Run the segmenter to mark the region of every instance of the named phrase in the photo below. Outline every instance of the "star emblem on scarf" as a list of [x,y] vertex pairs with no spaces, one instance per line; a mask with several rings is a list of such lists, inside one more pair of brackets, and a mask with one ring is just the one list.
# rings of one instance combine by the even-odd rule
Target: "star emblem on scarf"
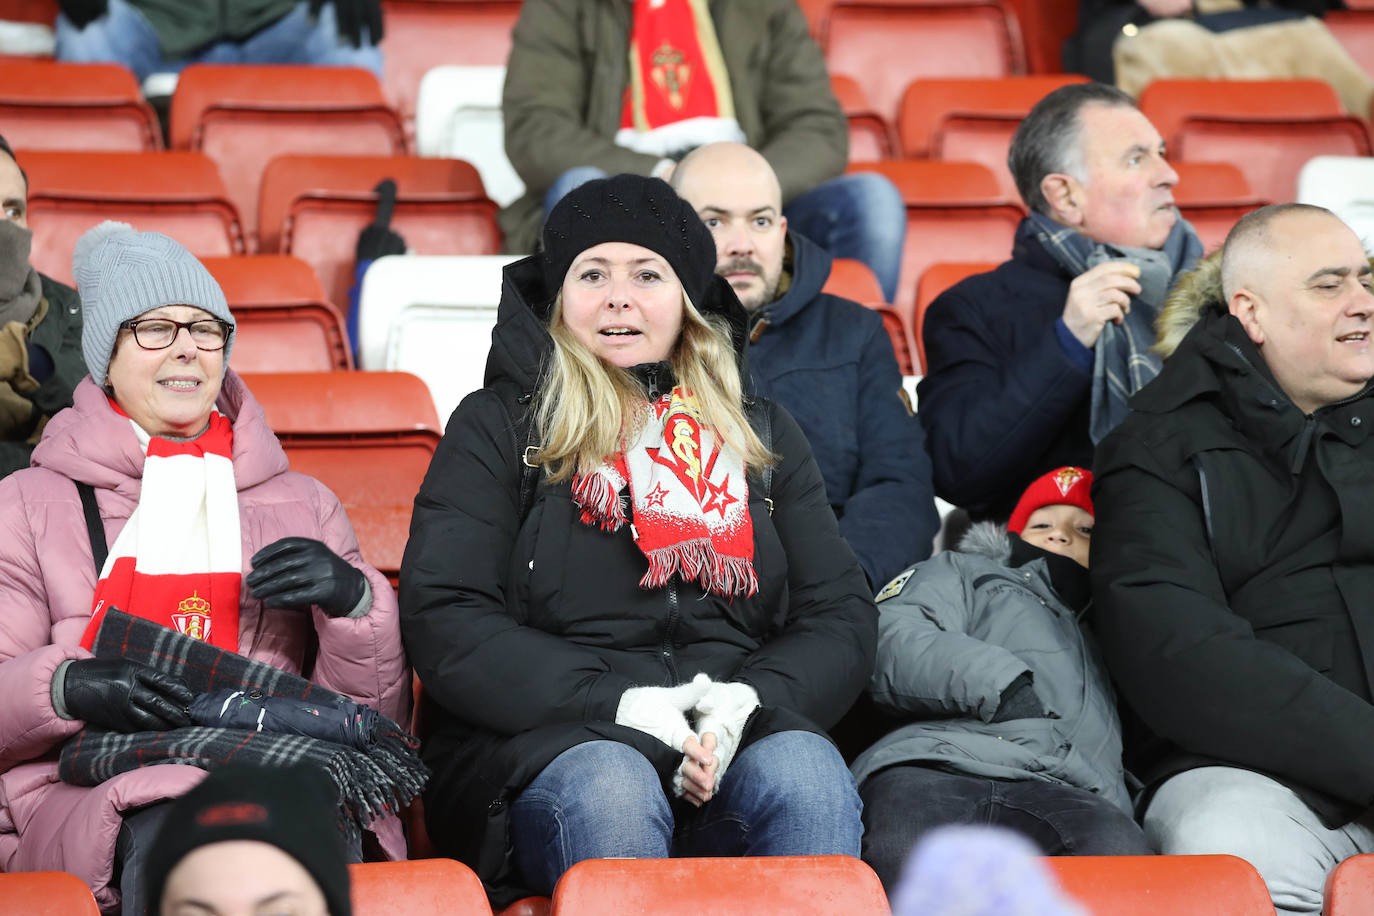
[[702,512],[708,512],[714,510],[718,511],[723,519],[727,507],[738,499],[727,492],[729,485],[729,478],[727,473],[720,484],[714,484],[708,479],[703,478],[703,482],[708,491],[706,498],[702,504]]
[[664,508],[664,501],[668,495],[668,491],[659,482],[645,497],[645,502],[647,507]]

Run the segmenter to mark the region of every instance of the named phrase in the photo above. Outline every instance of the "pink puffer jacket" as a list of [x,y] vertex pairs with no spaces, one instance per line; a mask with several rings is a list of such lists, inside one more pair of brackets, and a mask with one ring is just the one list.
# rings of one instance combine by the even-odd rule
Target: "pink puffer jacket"
[[[0,867],[5,871],[56,869],[75,873],[88,883],[104,911],[118,906],[118,890],[109,886],[121,812],[180,795],[204,778],[205,772],[191,766],[158,765],[123,774],[91,789],[59,783],[55,756],[62,743],[84,724],[59,718],[52,708],[49,681],[63,660],[90,657],[78,644],[90,617],[96,572],[75,479],[94,485],[108,543],[112,544],[139,501],[144,455],[129,422],[112,411],[104,393],[87,376],[76,389],[74,406],[52,418],[33,454],[33,466],[0,481]],[[252,658],[298,674],[312,644],[318,642],[312,677],[318,684],[369,704],[404,725],[408,720],[411,682],[401,643],[396,596],[386,578],[362,560],[353,530],[337,498],[317,480],[287,470],[288,462],[258,403],[232,370],[228,372],[216,407],[233,421],[233,463],[239,498],[244,575],[251,570],[249,558],[259,549],[285,536],[315,537],[367,575],[374,599],[369,613],[357,619],[332,619],[316,608],[309,612],[265,607],[242,588],[239,652]],[[393,858],[405,857],[405,843],[397,818],[373,825],[384,850]]]

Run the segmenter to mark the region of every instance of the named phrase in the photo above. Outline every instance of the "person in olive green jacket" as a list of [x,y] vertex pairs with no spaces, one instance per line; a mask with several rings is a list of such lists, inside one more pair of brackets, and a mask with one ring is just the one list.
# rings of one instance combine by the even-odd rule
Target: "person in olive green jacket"
[[828,250],[832,256],[862,259],[874,269],[889,301],[896,294],[906,214],[900,194],[888,179],[870,172],[843,176],[848,154],[848,124],[833,94],[822,55],[795,0],[526,0],[515,28],[503,96],[506,154],[526,186],[526,194],[499,214],[508,252],[532,251],[544,215],[567,190],[593,177],[624,172],[668,178],[673,164],[694,147],[725,139],[745,143],[761,152],[778,175],[790,226]]
[[0,227],[0,477],[29,465],[30,455],[48,418],[72,403],[73,388],[87,372],[81,350],[82,319],[77,291],[37,272],[28,262],[32,236],[27,227],[27,179],[5,138],[0,137],[0,206],[4,206]]

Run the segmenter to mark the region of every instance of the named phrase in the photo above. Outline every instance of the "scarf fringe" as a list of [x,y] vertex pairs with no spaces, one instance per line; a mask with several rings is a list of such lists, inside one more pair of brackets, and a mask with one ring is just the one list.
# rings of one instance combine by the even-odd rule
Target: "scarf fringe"
[[588,525],[598,525],[603,531],[616,532],[628,521],[624,502],[618,491],[602,473],[575,477],[572,490],[574,502],[581,508],[581,521]]
[[656,588],[664,586],[675,573],[688,581],[696,580],[708,591],[724,596],[742,594],[747,597],[755,594],[758,589],[757,577],[751,562],[744,558],[720,556],[714,549],[710,539],[696,539],[645,552],[649,567],[639,585],[644,588]]

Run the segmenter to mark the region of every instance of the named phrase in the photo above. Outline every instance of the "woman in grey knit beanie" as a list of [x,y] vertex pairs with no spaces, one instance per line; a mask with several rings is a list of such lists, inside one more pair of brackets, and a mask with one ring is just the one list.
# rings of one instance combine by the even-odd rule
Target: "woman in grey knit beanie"
[[[90,374],[76,386],[72,405],[48,421],[29,467],[0,480],[0,606],[0,746],[13,750],[0,765],[0,796],[24,798],[25,817],[0,828],[0,849],[24,849],[18,862],[25,870],[63,870],[85,877],[103,912],[145,913],[140,864],[166,803],[190,790],[200,778],[194,766],[157,766],[153,746],[200,747],[202,729],[189,728],[190,690],[177,675],[106,650],[93,657],[102,622],[111,607],[354,698],[393,720],[408,720],[411,678],[401,640],[396,596],[385,577],[365,562],[339,499],[318,481],[293,471],[258,402],[227,363],[236,329],[221,288],[188,250],[166,236],[107,222],[83,236],[76,246],[74,272],[85,313],[83,352]],[[132,769],[110,763],[108,747],[88,763],[94,776],[63,783],[58,762],[64,747],[88,753],[100,731],[140,762]],[[368,826],[388,858],[404,858],[406,845],[398,819],[388,814]],[[212,759],[192,754],[186,758],[209,768]]]

